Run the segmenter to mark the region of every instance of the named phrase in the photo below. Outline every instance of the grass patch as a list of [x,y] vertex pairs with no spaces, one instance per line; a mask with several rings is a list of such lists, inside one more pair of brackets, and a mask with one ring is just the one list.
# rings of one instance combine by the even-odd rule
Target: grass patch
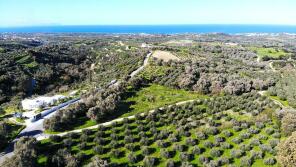
[[288,107],[289,107],[289,104],[287,100],[282,100],[277,96],[272,96],[268,93],[263,94],[265,95],[273,100],[280,102],[283,106]]
[[249,49],[257,53],[257,54],[261,59],[265,57],[273,58],[278,59],[282,57],[287,56],[290,54],[283,51],[283,50],[272,48],[255,47],[250,47]]
[[93,126],[97,124],[96,122],[92,120],[89,120],[87,121],[82,125],[76,128],[79,129],[90,127]]
[[154,109],[160,107],[167,105],[172,104],[183,101],[200,98],[203,98],[208,97],[193,92],[182,90],[174,89],[159,85],[153,84],[152,84],[147,87],[143,88],[139,91],[135,92],[135,95],[125,100],[126,104],[131,104],[128,109],[130,110],[125,113],[120,117],[125,117],[133,115]]
[[8,105],[4,107],[3,107],[5,114],[10,114],[20,110],[18,108],[16,105]]
[[25,123],[24,119],[20,118],[16,118],[16,121],[20,123]]
[[278,101],[283,105],[286,107],[290,106],[289,105],[287,100],[282,100],[277,96],[268,96],[272,99]]

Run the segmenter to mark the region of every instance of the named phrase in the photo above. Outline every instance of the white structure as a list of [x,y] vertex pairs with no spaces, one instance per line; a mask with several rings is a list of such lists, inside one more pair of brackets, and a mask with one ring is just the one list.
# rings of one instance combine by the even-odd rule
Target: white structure
[[34,99],[26,99],[21,102],[22,104],[23,109],[26,110],[35,110],[39,108],[45,107],[51,105],[52,105],[56,102],[60,100],[65,99],[66,97],[62,95],[54,95],[56,96],[49,97],[41,96]]
[[79,90],[75,90],[71,92],[70,91],[69,96],[73,96],[77,95],[78,91]]
[[142,43],[141,46],[143,48],[150,48],[149,44],[145,43]]

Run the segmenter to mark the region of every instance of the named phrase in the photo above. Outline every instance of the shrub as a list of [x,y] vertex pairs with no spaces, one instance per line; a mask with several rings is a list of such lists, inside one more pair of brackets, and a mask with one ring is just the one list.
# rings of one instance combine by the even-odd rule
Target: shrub
[[111,152],[111,156],[115,158],[120,158],[122,153],[121,151],[117,149],[113,149]]
[[80,136],[80,140],[84,142],[88,142],[89,138],[88,136],[89,135],[83,134]]
[[99,125],[97,129],[99,130],[97,131],[105,131],[107,128],[105,126],[101,125]]
[[296,114],[291,112],[286,112],[281,121],[281,127],[282,131],[286,136],[290,136],[292,133],[292,132],[296,131]]
[[240,158],[243,154],[244,153],[240,150],[231,150],[230,155],[232,158]]
[[206,165],[206,166],[211,167],[219,167],[219,163],[218,160],[212,160],[207,164]]
[[92,130],[88,129],[84,129],[83,131],[82,129],[82,134],[84,134],[88,136],[92,134]]
[[219,133],[219,130],[215,127],[210,127],[205,129],[205,133],[208,135],[215,135]]
[[230,161],[227,157],[221,157],[216,161],[218,161],[218,165],[221,166],[227,165],[231,162]]
[[251,139],[250,141],[250,145],[253,146],[259,146],[261,143],[259,139],[253,138],[255,139]]
[[232,132],[229,131],[229,130],[225,130],[222,132],[225,137],[231,137],[233,135]]
[[78,133],[74,133],[72,132],[67,134],[66,133],[65,137],[71,139],[76,139],[80,136],[79,135]]
[[162,157],[166,158],[167,159],[171,157],[171,155],[169,151],[165,149],[162,149],[160,153]]
[[133,136],[128,136],[130,135],[126,136],[125,135],[124,140],[126,144],[129,143],[133,143],[134,139]]
[[180,144],[176,143],[174,143],[173,148],[174,151],[178,151],[182,152],[185,151],[186,148],[185,145]]
[[276,133],[272,134],[273,139],[274,138],[279,138],[277,139],[281,138],[281,134],[278,132],[274,132]]
[[264,159],[264,164],[267,165],[274,165],[276,162],[275,158],[271,157],[272,158],[268,158]]
[[105,151],[104,147],[99,145],[97,146],[96,146],[93,148],[95,153],[99,154],[103,154]]
[[135,151],[136,149],[136,148],[135,144],[131,143],[124,146],[130,151]]
[[199,162],[203,164],[204,163],[205,163],[209,162],[209,158],[203,155],[202,155],[200,156],[199,157]]
[[148,146],[150,143],[149,139],[145,137],[143,138],[141,138],[140,143],[142,145]]
[[143,160],[143,166],[146,167],[154,167],[156,163],[157,159],[155,157],[145,156],[145,158]]
[[244,152],[250,151],[252,149],[250,145],[248,144],[241,144],[239,147],[239,149],[243,151]]
[[196,140],[191,138],[187,138],[185,142],[187,146],[188,145],[193,146],[197,144]]
[[232,148],[232,145],[227,142],[225,142],[221,144],[221,148],[225,149],[229,149]]
[[213,147],[213,143],[210,141],[205,141],[203,144],[204,147],[208,148],[212,148]]
[[189,162],[181,162],[181,167],[193,167],[193,165]]
[[109,136],[113,139],[111,140],[115,140],[118,141],[119,140],[119,136],[117,134],[113,133]]
[[98,145],[93,148],[95,153],[100,154],[104,154],[105,150],[103,146]]
[[119,141],[113,140],[109,143],[110,148],[118,148],[120,145]]
[[163,148],[167,147],[168,145],[166,142],[159,140],[156,142],[158,147]]
[[214,140],[215,142],[220,143],[221,143],[225,141],[225,138],[218,136],[216,136]]
[[87,144],[86,142],[82,142],[78,145],[79,149],[85,150],[84,149],[86,148]]
[[261,131],[257,128],[252,127],[248,129],[248,132],[252,134],[257,134]]
[[233,130],[237,132],[241,130],[241,127],[239,126],[233,126]]
[[260,122],[256,122],[255,125],[257,128],[262,129],[265,127],[264,123]]
[[104,138],[99,137],[95,137],[97,138],[94,138],[94,142],[98,144],[99,145],[105,145],[106,142]]
[[244,123],[241,124],[241,128],[244,129],[245,129],[249,128],[249,124],[244,122]]
[[274,133],[274,129],[270,128],[268,128],[265,130],[266,134],[270,135]]
[[255,151],[253,150],[249,153],[251,154],[251,158],[254,160],[258,159],[262,159],[263,157],[263,152],[261,151]]
[[271,139],[273,140],[269,140],[269,144],[272,148],[276,147],[279,143],[280,141],[277,139]]
[[95,135],[97,137],[104,137],[105,133],[104,131],[97,131]]
[[242,157],[240,161],[240,166],[244,167],[248,167],[252,166],[252,162],[253,163],[251,158],[246,156],[244,157]]
[[271,153],[273,152],[273,150],[271,146],[264,144],[260,144],[262,145],[259,145],[260,150],[264,153],[266,152]]
[[169,136],[169,140],[172,142],[178,142],[179,140],[178,136],[177,136],[173,134],[172,134],[170,135]]
[[70,147],[74,144],[73,143],[72,139],[69,139],[67,138],[63,140],[63,143],[65,147]]
[[136,153],[130,152],[127,157],[130,163],[131,162],[133,164],[137,162],[137,156],[134,154]]
[[202,151],[198,146],[194,146],[192,149],[191,153],[194,155],[198,155],[202,153]]
[[241,144],[239,143],[243,142],[241,138],[237,137],[233,139],[232,138],[232,142],[236,143],[237,144]]
[[142,146],[142,150],[141,148],[143,155],[147,155],[146,156],[150,154],[151,154],[150,148],[146,146],[144,146],[143,148]]
[[222,153],[219,149],[215,148],[214,148],[210,150],[210,155],[213,157],[219,157]]
[[81,162],[82,161],[86,158],[86,154],[81,152],[77,153],[75,157],[77,158],[77,160]]
[[277,148],[278,152],[277,153],[277,160],[279,161],[280,165],[284,167],[285,166],[294,166],[296,163],[296,133],[293,133],[292,135],[285,140],[281,141]]
[[53,135],[49,137],[50,140],[54,142],[59,142],[63,139],[59,136],[57,135]]
[[240,134],[240,138],[243,139],[249,139],[251,136],[251,134],[247,132]]
[[188,161],[192,159],[190,158],[192,158],[190,154],[183,152],[181,152],[179,156],[180,160],[183,161]]
[[169,167],[175,167],[176,166],[173,160],[170,159],[166,161],[166,165],[164,166]]
[[263,135],[259,134],[261,135],[258,135],[259,140],[267,140],[269,138],[267,136]]
[[197,132],[196,134],[197,138],[201,140],[205,140],[207,137],[207,135],[205,133],[201,132]]

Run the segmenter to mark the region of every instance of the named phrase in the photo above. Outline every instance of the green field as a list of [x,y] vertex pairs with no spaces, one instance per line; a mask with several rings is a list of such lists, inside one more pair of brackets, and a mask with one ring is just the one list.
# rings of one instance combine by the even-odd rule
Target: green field
[[277,96],[269,96],[270,98],[279,102],[284,106],[287,107],[289,106],[289,104],[287,100],[282,100]]
[[264,93],[264,95],[276,101],[277,101],[283,105],[283,106],[288,107],[290,106],[288,101],[286,100],[282,100],[277,96],[272,96],[268,93],[266,93],[268,92]]
[[282,57],[288,56],[290,54],[283,51],[283,50],[272,48],[255,47],[249,47],[249,49],[255,52],[259,57],[261,59],[265,57],[276,59],[278,59]]
[[207,96],[203,96],[193,92],[178,89],[174,89],[159,85],[153,84],[152,84],[147,87],[143,88],[140,90],[136,92],[134,92],[134,95],[125,100],[125,102],[132,105],[129,106],[129,111],[125,111],[128,112],[124,114],[120,117],[125,117],[139,113],[141,113],[147,111],[167,105],[172,104],[183,101],[195,99],[200,98],[204,98]]
[[[271,104],[261,98],[256,101],[251,101],[257,96],[251,95],[247,95],[240,97],[216,97],[209,100],[199,100],[180,106],[168,107],[153,114],[138,115],[135,119],[127,119],[122,122],[114,123],[106,127],[102,126],[95,130],[82,132],[82,134],[73,134],[66,136],[61,139],[52,140],[52,139],[41,141],[39,148],[40,154],[38,161],[41,166],[46,166],[50,154],[54,154],[58,149],[68,147],[73,155],[83,155],[84,159],[81,165],[86,164],[90,161],[92,156],[97,156],[108,161],[115,166],[147,166],[147,159],[151,160],[150,166],[166,166],[168,161],[172,161],[177,167],[186,164],[191,164],[195,166],[202,166],[210,164],[220,164],[220,166],[228,166],[231,164],[237,166],[254,166],[258,167],[278,165],[275,159],[276,152],[275,147],[281,139],[281,133],[276,118],[272,116],[273,110],[269,108]],[[253,111],[258,109],[263,107],[261,112],[254,114]],[[251,104],[253,109],[248,109]]]
[[[132,88],[129,89],[125,98],[117,110],[116,114],[106,121],[120,117],[126,117],[151,110],[157,108],[183,101],[201,98],[206,98],[207,96],[202,95],[192,92],[178,89],[174,89],[154,84],[152,84],[138,90],[135,90]],[[89,119],[85,116],[86,117],[77,118],[77,124],[67,130],[81,129],[89,127],[97,124],[96,122]],[[46,133],[51,134],[56,134],[60,132],[46,131]]]

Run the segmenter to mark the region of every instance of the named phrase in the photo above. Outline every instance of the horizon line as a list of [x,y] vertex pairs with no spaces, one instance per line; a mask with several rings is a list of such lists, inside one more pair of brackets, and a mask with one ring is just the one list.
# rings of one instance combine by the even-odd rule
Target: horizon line
[[43,27],[58,27],[77,26],[204,26],[208,25],[221,26],[294,26],[292,27],[296,26],[296,24],[265,24],[247,23],[199,23],[195,24],[80,24],[82,25],[76,24],[68,24],[62,25],[64,24],[43,25],[30,25],[12,26],[0,26],[0,29],[7,28],[24,28]]

